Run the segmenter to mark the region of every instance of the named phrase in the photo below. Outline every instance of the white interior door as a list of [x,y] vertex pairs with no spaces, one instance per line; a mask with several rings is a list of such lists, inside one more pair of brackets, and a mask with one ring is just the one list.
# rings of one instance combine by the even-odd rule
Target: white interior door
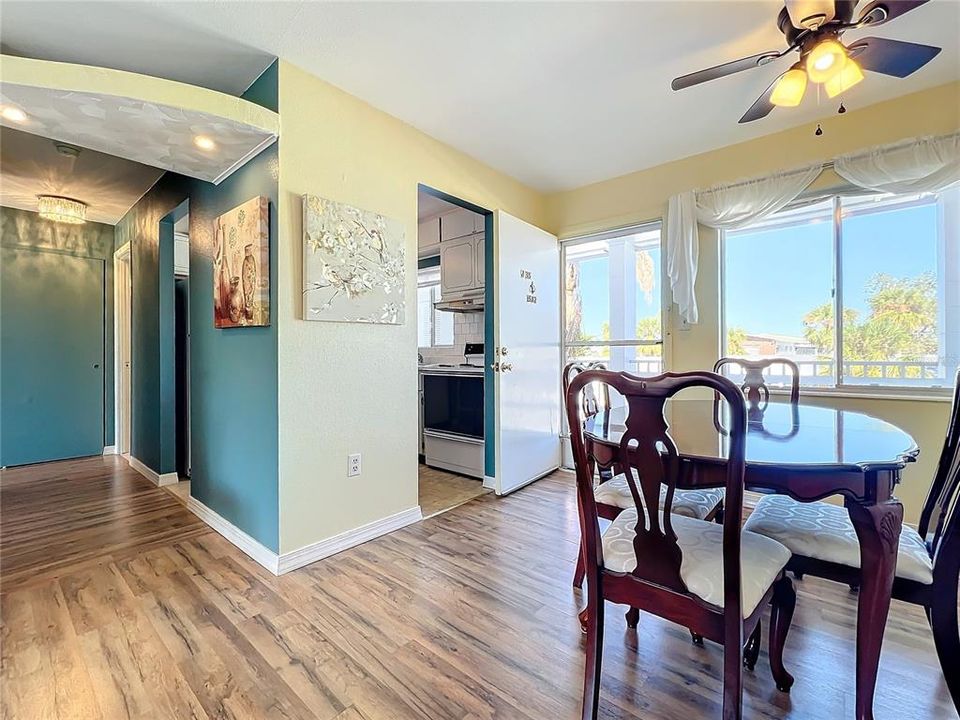
[[130,252],[128,244],[116,252],[114,263],[115,303],[115,401],[116,405],[115,424],[115,443],[117,453],[123,455],[130,453],[131,422],[131,281]]
[[500,369],[495,371],[496,431],[495,489],[498,494],[506,494],[559,468],[561,419],[560,396],[560,349],[559,246],[557,237],[499,210],[495,214],[495,303],[496,321],[494,325],[495,357]]

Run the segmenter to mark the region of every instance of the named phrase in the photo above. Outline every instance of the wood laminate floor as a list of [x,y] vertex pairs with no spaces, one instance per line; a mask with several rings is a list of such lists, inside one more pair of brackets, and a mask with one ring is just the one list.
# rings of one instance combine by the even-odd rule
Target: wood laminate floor
[[[1,717],[13,719],[74,718],[314,718],[346,720],[565,719],[578,717],[582,669],[582,640],[575,614],[581,597],[569,587],[578,542],[572,476],[560,472],[504,499],[486,495],[443,514],[283,576],[275,578],[212,531],[204,530],[177,500],[111,459],[99,459],[5,471],[0,481],[3,508],[0,616],[2,620]],[[638,632],[627,631],[617,607],[609,608],[600,717],[655,720],[719,719],[722,658],[718,646],[692,646],[686,630],[644,614]],[[853,717],[855,596],[843,587],[809,578],[798,584],[800,598],[785,657],[798,682],[789,696],[775,691],[764,652],[754,673],[746,672],[745,718],[821,720]],[[922,612],[895,600],[887,630],[876,702],[876,720],[955,718]]]
[[450,509],[482,495],[490,491],[484,489],[482,481],[478,479],[470,478],[420,464],[418,469],[419,475],[419,502],[423,517],[428,518],[436,514]]

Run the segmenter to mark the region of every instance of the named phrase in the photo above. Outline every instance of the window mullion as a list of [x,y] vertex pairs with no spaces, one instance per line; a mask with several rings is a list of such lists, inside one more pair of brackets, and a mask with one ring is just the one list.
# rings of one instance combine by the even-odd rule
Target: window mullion
[[840,196],[835,196],[833,204],[834,283],[834,302],[835,324],[834,329],[835,371],[834,376],[835,386],[839,387],[843,380],[843,278],[842,255],[842,209]]

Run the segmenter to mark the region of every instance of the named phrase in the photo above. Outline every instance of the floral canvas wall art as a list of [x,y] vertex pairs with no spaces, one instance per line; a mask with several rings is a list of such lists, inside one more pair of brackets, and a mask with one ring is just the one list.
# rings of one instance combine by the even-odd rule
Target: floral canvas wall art
[[303,195],[303,319],[321,321],[402,324],[404,320],[404,229],[402,223],[374,212],[310,195]]
[[259,195],[218,217],[215,221],[213,280],[214,286],[214,321],[217,328],[270,325],[269,289],[269,199]]

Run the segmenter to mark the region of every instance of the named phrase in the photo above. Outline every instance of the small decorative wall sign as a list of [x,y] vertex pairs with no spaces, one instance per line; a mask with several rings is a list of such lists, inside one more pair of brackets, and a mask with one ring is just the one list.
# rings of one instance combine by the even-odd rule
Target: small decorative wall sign
[[532,272],[528,270],[524,270],[520,269],[520,278],[525,281],[529,280],[528,291],[526,295],[526,302],[530,304],[537,304],[537,299],[536,293],[537,289],[535,283],[532,278]]
[[216,218],[215,227],[213,280],[215,328],[223,328],[254,326],[266,326],[270,325],[269,286],[269,199],[259,195]]
[[389,324],[403,324],[405,315],[404,286],[404,228],[401,222],[370,211],[310,195],[303,195],[303,316],[305,320]]

